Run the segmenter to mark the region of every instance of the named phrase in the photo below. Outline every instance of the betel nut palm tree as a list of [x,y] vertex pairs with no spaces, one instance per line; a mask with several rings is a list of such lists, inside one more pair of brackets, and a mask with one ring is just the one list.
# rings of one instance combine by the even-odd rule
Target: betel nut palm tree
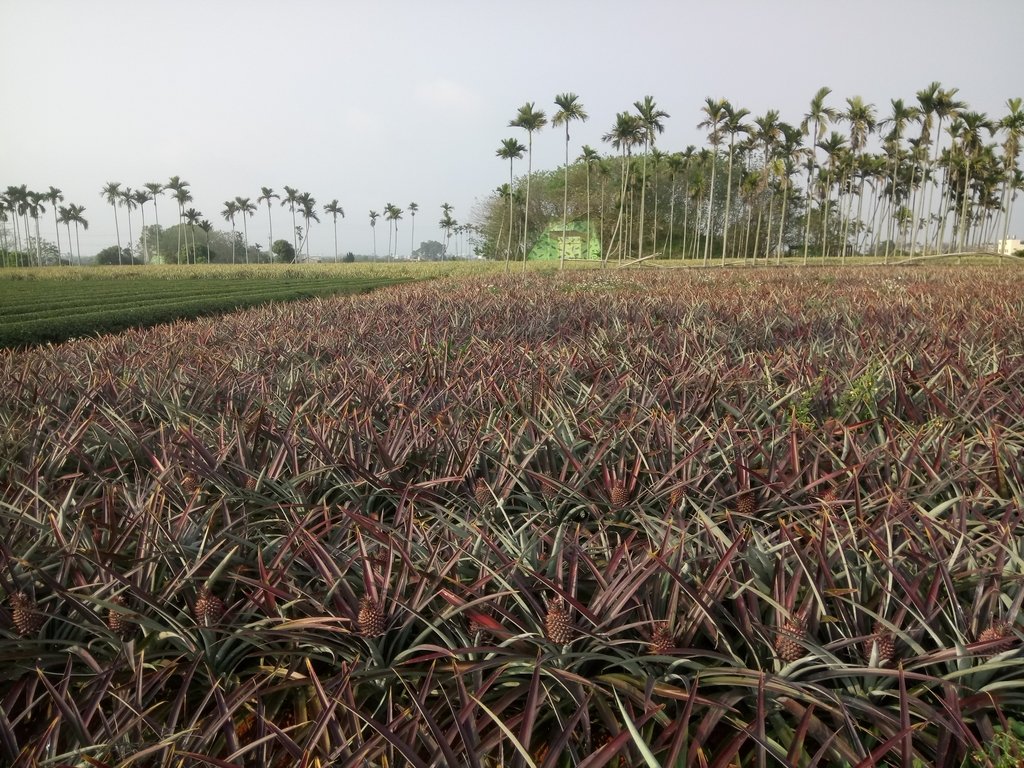
[[231,224],[231,254],[232,264],[236,262],[235,251],[236,238],[235,235],[235,218],[238,211],[237,203],[233,200],[228,200],[224,202],[224,208],[221,213],[222,217]]
[[[513,165],[514,159],[521,159],[526,148],[521,142],[514,138],[509,138],[502,140],[501,145],[495,153],[499,158],[508,160],[510,167],[510,189],[514,187]],[[510,194],[509,199],[509,235],[505,257],[505,266],[507,271],[509,267],[510,252],[512,243],[513,205],[512,197]]]
[[532,172],[532,134],[547,124],[547,118],[543,111],[535,109],[533,102],[528,102],[520,107],[515,118],[509,122],[509,127],[517,127],[526,130],[528,135],[528,143],[527,152],[528,166],[522,247],[523,251],[523,270],[525,271],[528,251],[529,231],[528,227],[529,219],[531,178]]
[[333,199],[323,207],[324,213],[331,215],[333,220],[334,240],[334,261],[337,262],[338,256],[337,233],[337,220],[339,216],[345,217],[344,209],[340,205],[338,199]]
[[413,254],[415,250],[415,237],[414,233],[415,223],[415,217],[419,207],[416,202],[410,202],[407,207],[411,217],[410,252],[410,261],[413,257]]
[[192,197],[188,190],[189,182],[182,180],[178,175],[170,177],[168,182],[164,185],[164,189],[170,191],[172,196],[178,204],[178,210],[177,249],[175,261],[180,262],[181,239],[185,204],[191,201]]
[[237,212],[242,215],[244,237],[245,263],[249,264],[249,248],[247,232],[247,219],[255,214],[258,206],[247,197],[236,196],[235,201],[237,208]]
[[441,205],[443,214],[439,224],[440,228],[445,232],[445,241],[441,257],[443,261],[447,252],[450,241],[452,230],[459,224],[451,215],[453,207],[450,203],[445,202]]
[[[825,106],[824,101],[831,92],[830,88],[822,86],[815,94],[810,103],[809,111],[805,114],[801,124],[801,131],[810,138],[811,156],[808,163],[808,175],[806,191],[805,231],[804,238],[803,263],[807,265],[811,222],[810,209],[810,202],[813,186],[812,179],[815,170],[818,166],[816,149],[823,138],[829,124],[838,118],[838,111],[834,108]],[[824,209],[823,203],[819,203],[819,208]],[[824,251],[824,242],[821,247]]]
[[199,228],[204,231],[205,235],[206,249],[206,263],[211,263],[210,237],[210,233],[214,227],[208,219],[204,219],[199,222]]
[[135,253],[133,232],[131,222],[131,212],[137,205],[134,195],[134,191],[129,187],[125,187],[120,194],[120,204],[125,207],[129,233],[129,244],[128,249],[130,258],[134,264]]
[[732,176],[736,135],[743,133],[748,133],[750,129],[742,120],[749,114],[749,110],[742,108],[734,108],[727,100],[723,106],[724,112],[723,129],[729,136],[729,142],[727,166],[726,201],[723,228],[721,263],[724,267],[727,251],[731,206]]
[[[643,256],[643,235],[645,220],[647,162],[655,142],[656,136],[664,131],[663,119],[670,117],[668,113],[658,108],[652,96],[646,95],[642,101],[633,102],[643,130],[644,154],[641,175],[641,191],[640,224],[638,228],[638,247],[637,254],[638,258]],[[652,222],[652,229],[656,226],[656,222]]]
[[576,93],[564,93],[556,96],[554,101],[558,109],[554,114],[552,120],[552,127],[565,126],[565,152],[562,231],[559,268],[564,269],[566,239],[568,187],[569,157],[569,143],[570,139],[569,126],[572,121],[586,122],[588,116]]
[[371,210],[369,212],[369,217],[373,240],[373,257],[375,261],[377,257],[376,242],[376,222],[380,215],[377,211]]
[[52,208],[54,216],[55,229],[58,259],[58,265],[60,262],[60,238],[58,212],[58,203],[63,202],[64,198],[61,190],[50,185],[48,192],[43,193],[44,197],[50,204]]
[[[393,228],[394,232],[394,257],[397,258],[398,244],[398,221],[402,218],[403,210],[399,207],[389,203],[385,209],[385,217],[390,222],[389,229],[389,244],[391,241],[390,229]],[[389,253],[389,259],[393,256]]]
[[711,173],[705,243],[703,257],[704,265],[708,263],[710,256],[710,248],[713,237],[712,224],[712,217],[714,202],[715,180],[718,156],[718,148],[721,143],[721,127],[726,117],[726,107],[729,103],[724,99],[715,99],[707,97],[701,111],[707,116],[698,126],[709,130],[709,142],[711,146]]
[[[192,238],[192,264],[198,264],[198,255],[195,231],[196,226],[199,225],[202,219],[202,214],[194,208],[189,208],[184,213],[184,217],[185,223],[189,228]],[[186,256],[188,249],[188,241],[186,235]]]
[[117,239],[118,257],[119,266],[122,263],[119,230],[119,226],[117,212],[117,204],[120,198],[120,191],[121,184],[118,182],[107,182],[102,189],[101,193],[105,199],[112,207],[114,215],[116,239]]
[[145,204],[153,199],[152,193],[147,189],[138,189],[134,191],[132,196],[140,212],[142,220],[142,230],[143,250],[142,259],[144,263],[150,262],[150,255],[148,245],[148,234],[145,219]]
[[162,254],[160,248],[160,228],[158,210],[158,201],[160,193],[163,191],[164,187],[161,183],[155,182],[150,182],[143,185],[152,197],[154,208],[154,216],[156,227],[156,252],[159,259],[162,259]]
[[280,196],[276,194],[272,188],[263,186],[261,189],[261,193],[257,200],[257,204],[266,203],[268,214],[269,238],[268,253],[269,259],[273,261],[273,244],[272,211],[271,200],[280,200]]
[[308,192],[303,192],[297,199],[305,224],[304,238],[306,249],[306,257],[307,263],[310,259],[310,220],[320,223],[316,210],[316,199]]
[[630,175],[630,159],[633,147],[642,142],[643,127],[639,117],[627,112],[619,112],[616,116],[616,120],[611,130],[602,136],[602,140],[608,142],[621,153],[621,167],[619,209],[616,222],[609,240],[608,247],[605,251],[605,262],[610,255],[612,245],[618,236],[620,261],[624,254],[624,245],[629,246],[623,233],[625,228],[624,216]]
[[599,153],[593,148],[588,145],[583,145],[579,159],[585,164],[586,178],[586,191],[587,225],[586,252],[587,258],[590,256],[591,238],[591,173],[594,166],[600,159]]
[[295,188],[284,186],[285,195],[281,200],[281,206],[288,205],[292,215],[293,249],[295,253],[293,259],[297,260],[299,251],[297,236],[296,209],[298,205],[299,191]]

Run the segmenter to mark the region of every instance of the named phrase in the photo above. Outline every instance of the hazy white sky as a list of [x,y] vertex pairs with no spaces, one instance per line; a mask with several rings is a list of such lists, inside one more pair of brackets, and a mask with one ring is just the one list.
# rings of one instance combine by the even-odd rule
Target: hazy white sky
[[[177,175],[191,183],[195,206],[223,230],[222,202],[237,195],[257,198],[261,186],[292,186],[312,193],[321,204],[337,197],[348,217],[338,225],[341,251],[371,252],[368,210],[417,201],[416,240],[439,239],[440,204],[449,201],[459,222],[469,220],[474,204],[506,179],[507,164],[494,156],[501,139],[526,133],[507,126],[521,104],[531,100],[550,114],[556,93],[578,92],[591,120],[572,129],[572,156],[584,142],[610,153],[600,139],[621,112],[649,93],[670,116],[658,145],[669,152],[705,142],[699,110],[706,96],[724,97],[758,115],[776,107],[787,122],[799,122],[813,93],[824,84],[834,89],[829,103],[842,107],[847,96],[860,95],[886,115],[891,97],[913,100],[915,92],[936,79],[978,110],[1001,118],[1008,98],[1024,95],[1024,0],[734,0],[714,2],[571,0],[455,0],[368,2],[313,0],[0,0],[0,188],[25,183],[32,189],[59,187],[68,201],[85,205],[90,228],[81,245],[87,254],[114,243],[113,213],[99,193],[107,180],[135,187]],[[556,168],[564,155],[563,133],[547,128],[534,137],[534,168]],[[333,253],[331,219],[324,215],[311,240],[313,255]],[[266,244],[266,209],[250,222],[250,241]],[[280,207],[274,210],[275,238],[288,233],[290,215]],[[404,214],[399,236],[401,254],[409,253],[409,213]],[[387,228],[378,224],[378,252],[386,249]],[[172,202],[161,201],[164,225],[172,221]]]

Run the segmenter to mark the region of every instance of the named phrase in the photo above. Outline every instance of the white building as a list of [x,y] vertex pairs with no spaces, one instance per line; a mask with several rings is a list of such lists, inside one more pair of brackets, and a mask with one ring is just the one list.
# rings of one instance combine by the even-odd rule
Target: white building
[[1019,239],[998,240],[997,251],[1000,255],[1012,255],[1018,251],[1024,249],[1024,243]]

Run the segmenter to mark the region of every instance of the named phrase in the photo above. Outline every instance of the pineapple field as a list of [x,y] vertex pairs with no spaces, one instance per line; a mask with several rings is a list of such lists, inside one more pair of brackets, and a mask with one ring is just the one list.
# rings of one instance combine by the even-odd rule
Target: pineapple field
[[797,766],[1017,765],[1024,708],[1024,583],[1024,274],[1011,268],[938,268],[694,271],[662,269],[444,276],[356,295],[322,297],[34,349],[0,351],[0,764],[32,766]]

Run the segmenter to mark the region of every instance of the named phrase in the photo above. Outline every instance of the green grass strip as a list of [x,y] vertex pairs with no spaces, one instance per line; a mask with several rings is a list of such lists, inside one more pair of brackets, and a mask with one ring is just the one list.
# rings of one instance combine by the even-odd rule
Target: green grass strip
[[34,290],[10,300],[0,290],[0,322],[14,323],[55,315],[79,314],[99,307],[111,309],[120,305],[139,305],[207,297],[217,298],[271,291],[285,293],[313,289],[320,293],[338,288],[345,290],[378,286],[382,281],[336,279],[324,281],[301,280],[273,281],[221,281],[214,283],[206,281],[154,281],[143,284],[107,283],[107,290],[94,290],[89,285],[65,283],[75,290],[61,290],[54,285],[55,290]]
[[343,293],[358,293],[403,281],[402,279],[380,279],[300,280],[278,282],[269,280],[231,281],[231,291],[224,280],[212,287],[204,281],[195,281],[194,290],[167,296],[168,281],[153,281],[149,294],[139,290],[142,280],[130,283],[134,289],[130,294],[95,292],[95,283],[79,289],[78,294],[88,293],[92,301],[73,304],[60,301],[52,292],[38,298],[47,305],[26,316],[16,314],[0,317],[0,347],[16,347],[50,342],[56,343],[73,338],[120,331],[126,329],[233,311],[274,301],[287,301]]

